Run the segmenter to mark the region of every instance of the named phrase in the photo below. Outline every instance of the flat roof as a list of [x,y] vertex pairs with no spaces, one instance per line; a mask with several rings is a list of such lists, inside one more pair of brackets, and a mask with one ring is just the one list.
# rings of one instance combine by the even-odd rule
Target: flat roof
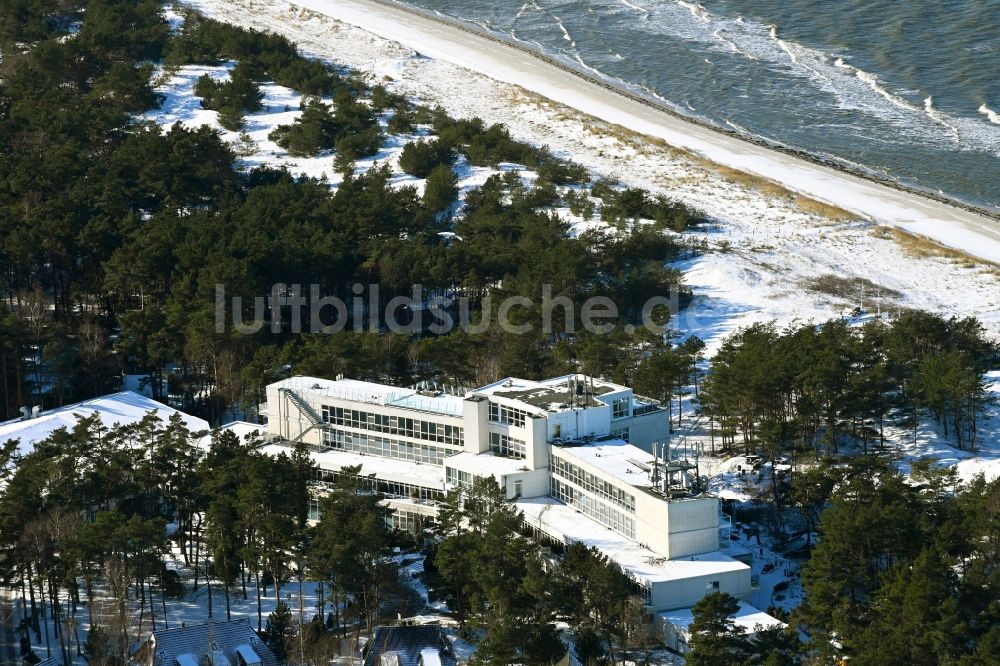
[[671,560],[601,525],[570,506],[549,497],[518,500],[515,505],[528,523],[567,543],[579,542],[598,549],[639,581],[648,585],[664,582],[749,570],[748,566],[718,551]]
[[[584,375],[572,374],[539,381],[510,377],[477,389],[472,393],[490,396],[531,408],[536,412],[554,412],[577,408],[606,406],[606,402],[596,399],[603,395],[616,392],[629,391],[627,387]],[[585,386],[587,390],[583,393],[575,392],[572,384],[574,381]]]
[[464,398],[439,392],[430,394],[411,389],[351,379],[331,380],[305,376],[294,376],[268,385],[277,389],[291,389],[298,393],[315,395],[355,402],[398,407],[431,413],[455,416],[462,416]]
[[22,456],[32,452],[35,443],[44,440],[61,427],[72,430],[80,419],[97,414],[103,426],[109,428],[115,425],[126,425],[140,421],[150,412],[155,412],[164,424],[175,414],[179,414],[190,431],[196,432],[210,429],[208,422],[200,418],[192,416],[133,391],[124,391],[61,407],[43,411],[35,418],[26,420],[14,419],[0,423],[0,443],[15,439],[21,440],[18,451]]
[[[776,626],[783,627],[787,626],[785,623],[743,601],[739,601],[739,608],[732,618],[737,629],[744,633],[753,633],[758,625],[767,628]],[[661,612],[656,615],[684,632],[688,632],[693,620],[693,608],[686,608],[677,610]]]
[[[402,483],[407,483],[424,487],[444,490],[445,466],[397,459],[366,455],[348,451],[336,451],[316,452],[312,451],[310,455],[319,468],[335,471],[347,466],[361,466],[360,476],[375,474],[376,478]],[[269,444],[261,448],[264,453],[277,456],[280,452],[290,456],[291,451],[289,447],[276,444]]]
[[245,442],[248,435],[252,433],[257,433],[266,439],[267,433],[267,426],[252,423],[243,421],[234,421],[218,427],[198,440],[198,446],[207,449],[211,446],[213,434],[228,431],[233,432],[241,442]]
[[617,438],[611,438],[587,443],[552,446],[552,452],[564,457],[599,469],[603,472],[633,486],[649,488],[652,484],[650,474],[654,461],[653,455],[646,451]]
[[504,475],[520,473],[530,471],[525,460],[521,459],[515,459],[497,455],[492,452],[486,452],[478,454],[470,452],[462,452],[445,458],[443,463],[447,467],[451,467],[474,473],[481,476],[491,475],[497,478]]

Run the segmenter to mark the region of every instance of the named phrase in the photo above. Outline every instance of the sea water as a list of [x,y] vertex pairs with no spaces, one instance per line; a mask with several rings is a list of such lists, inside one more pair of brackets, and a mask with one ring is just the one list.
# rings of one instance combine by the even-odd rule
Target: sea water
[[513,38],[608,80],[653,98],[675,110],[733,131],[800,151],[935,194],[1000,212],[1000,0],[701,0],[541,0],[493,2],[486,0],[407,0],[411,4],[468,21]]

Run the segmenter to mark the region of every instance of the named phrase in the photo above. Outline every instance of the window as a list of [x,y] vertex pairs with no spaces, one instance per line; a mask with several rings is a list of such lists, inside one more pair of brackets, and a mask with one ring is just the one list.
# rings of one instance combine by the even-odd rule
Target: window
[[409,460],[422,463],[443,464],[444,458],[455,451],[441,447],[428,444],[411,442],[362,433],[357,433],[335,428],[327,428],[323,433],[323,440],[325,445],[332,448],[382,457]]
[[419,439],[455,446],[464,446],[464,428],[456,426],[398,416],[370,413],[363,411],[331,406],[322,406],[322,419],[327,424]]
[[524,427],[528,416],[527,412],[493,402],[489,402],[489,420],[496,423],[501,423],[511,425],[517,427]]
[[550,484],[550,495],[566,504],[571,506],[598,522],[629,538],[635,538],[635,524],[634,519],[604,502],[553,477]]
[[624,397],[613,400],[612,405],[612,419],[618,419],[629,416],[629,397]]
[[523,492],[523,481],[519,480],[514,482],[514,499],[517,499],[521,497]]
[[554,453],[552,459],[552,472],[582,489],[616,505],[632,513],[635,513],[635,500],[634,495],[584,470]]
[[706,590],[712,591],[715,590],[719,590],[720,588],[720,582],[718,581],[713,581],[706,584]]
[[491,450],[498,455],[516,459],[524,459],[526,456],[526,445],[524,441],[505,434],[490,432],[490,442]]
[[630,427],[611,429],[611,435],[620,439],[626,442],[630,441]]
[[473,475],[468,472],[449,467],[446,467],[446,483],[450,485],[459,486],[471,486],[473,479]]
[[315,497],[310,497],[308,501],[308,520],[315,521],[319,521],[321,516],[320,509],[320,499]]

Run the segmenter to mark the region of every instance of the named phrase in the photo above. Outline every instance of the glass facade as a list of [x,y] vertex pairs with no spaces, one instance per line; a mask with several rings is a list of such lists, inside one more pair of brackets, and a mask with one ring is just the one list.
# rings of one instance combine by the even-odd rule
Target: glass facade
[[[444,497],[443,490],[407,483],[362,477],[364,481],[373,484],[371,489],[384,497],[433,501],[441,501]],[[340,472],[316,468],[314,472],[314,479],[323,483],[334,483],[340,475]]]
[[490,446],[492,451],[497,454],[505,457],[517,459],[524,459],[526,456],[526,443],[522,440],[511,437],[505,434],[491,432],[489,435],[490,439]]
[[328,424],[418,439],[455,446],[463,446],[464,434],[462,427],[392,415],[379,414],[345,408],[323,405],[322,410],[322,420]]
[[408,532],[412,534],[420,534],[424,526],[429,522],[429,518],[425,515],[396,509],[387,516],[386,521],[389,526],[397,530]]
[[323,440],[325,445],[332,448],[382,457],[442,465],[444,458],[455,453],[455,450],[436,446],[353,432],[328,427],[323,433]]
[[566,460],[553,451],[552,460],[552,474],[560,476],[599,498],[614,504],[632,513],[635,513],[635,497],[630,493],[582,469],[576,465]]
[[630,441],[630,427],[611,429],[611,435],[620,439],[626,442]]
[[489,402],[489,420],[496,423],[501,423],[518,427],[524,427],[528,417],[528,413],[522,410],[510,407],[493,402]]
[[612,419],[618,419],[629,416],[629,397],[614,399],[612,405]]
[[624,512],[610,506],[605,502],[579,490],[571,485],[553,477],[550,486],[550,495],[555,498],[575,508],[601,524],[631,539],[635,539],[635,520]]
[[474,477],[471,473],[446,466],[446,483],[451,485],[460,486],[471,486]]

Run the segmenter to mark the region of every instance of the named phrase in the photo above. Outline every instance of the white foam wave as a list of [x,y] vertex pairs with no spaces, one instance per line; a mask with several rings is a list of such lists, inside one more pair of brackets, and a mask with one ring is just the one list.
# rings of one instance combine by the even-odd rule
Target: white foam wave
[[728,119],[724,119],[724,122],[732,128],[739,133],[749,136],[752,136],[752,133],[747,129],[735,123]]
[[558,16],[552,14],[552,15],[561,31],[565,40],[570,42],[575,49],[576,44],[571,35],[562,21]]
[[574,54],[574,59],[584,68],[588,70],[603,79],[613,78],[608,76],[604,73],[590,65],[585,62],[578,53]]
[[833,65],[838,68],[851,69],[851,66],[847,65],[841,57],[837,57]]
[[532,3],[528,2],[525,2],[520,9],[516,15],[515,20],[521,18],[531,7]]
[[976,110],[980,113],[986,116],[990,122],[996,124],[1000,124],[1000,114],[995,111],[991,109],[984,103]]
[[738,53],[751,60],[757,61],[759,59],[751,54],[739,48],[736,43],[724,36],[724,28],[720,28],[711,34],[715,37],[730,47],[734,53]]
[[870,73],[860,69],[854,68],[856,77],[864,82],[876,93],[897,107],[910,111],[916,111],[916,109],[905,101],[891,93],[880,85],[877,77]]
[[688,2],[685,0],[677,0],[678,5],[687,9],[696,18],[706,22],[710,21],[707,10],[704,7],[697,3]]
[[777,25],[771,25],[769,33],[770,38],[776,42],[780,49],[786,53],[790,61],[795,65],[801,67],[809,72],[814,76],[830,83],[832,80],[818,69],[800,60],[800,57],[796,54],[796,50],[802,50],[802,55],[809,56],[812,52],[796,44],[791,44],[782,39],[777,36]]
[[643,14],[648,17],[650,13],[648,10],[627,0],[620,0],[621,4],[629,8],[639,12]]
[[924,101],[924,109],[926,114],[933,120],[948,128],[958,136],[958,128],[954,125],[948,122],[938,110],[933,105],[933,100],[932,96],[928,96]]

